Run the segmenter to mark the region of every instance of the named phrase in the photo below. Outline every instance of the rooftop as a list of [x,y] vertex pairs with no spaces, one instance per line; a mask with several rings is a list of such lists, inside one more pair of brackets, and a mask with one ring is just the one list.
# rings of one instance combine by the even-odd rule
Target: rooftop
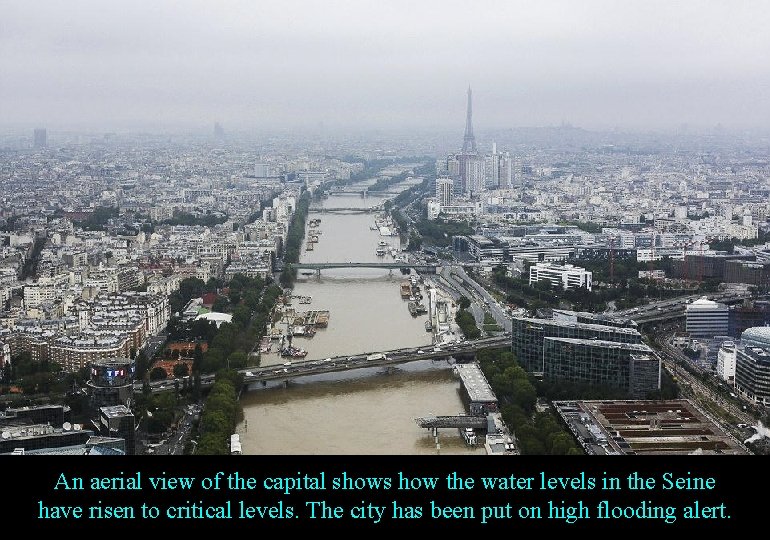
[[232,315],[224,313],[216,312],[211,312],[207,313],[203,313],[197,316],[195,320],[201,319],[205,319],[211,321],[217,322],[221,324],[222,322],[226,322],[230,323],[232,320]]
[[770,346],[770,327],[753,327],[745,330],[741,335],[741,340],[747,344],[758,344]]
[[92,367],[124,367],[133,363],[132,359],[126,358],[109,358],[107,359],[101,359],[95,360],[91,362]]
[[112,406],[106,406],[100,408],[101,414],[109,418],[113,418],[125,416],[132,416],[131,410],[124,405],[116,405]]
[[710,309],[727,309],[727,305],[710,300],[705,296],[698,299],[687,305],[686,310],[689,311],[693,310]]
[[455,368],[460,376],[463,383],[468,393],[470,400],[474,402],[484,402],[497,401],[496,397],[478,364],[474,362],[466,364],[455,364]]
[[561,342],[576,345],[588,345],[598,347],[621,349],[635,352],[646,353],[651,353],[652,349],[645,344],[625,343],[621,342],[592,339],[571,338],[553,337],[544,337],[545,340]]
[[513,317],[513,321],[520,321],[534,325],[551,325],[597,331],[609,331],[624,334],[630,334],[639,335],[638,329],[627,327],[620,327],[612,325],[607,325],[588,323],[583,323],[571,322],[554,319],[544,319],[521,317]]
[[724,431],[688,399],[658,401],[654,400],[560,401],[554,403],[556,409],[585,450],[591,455],[658,455],[701,454],[732,455],[749,453],[741,444]]

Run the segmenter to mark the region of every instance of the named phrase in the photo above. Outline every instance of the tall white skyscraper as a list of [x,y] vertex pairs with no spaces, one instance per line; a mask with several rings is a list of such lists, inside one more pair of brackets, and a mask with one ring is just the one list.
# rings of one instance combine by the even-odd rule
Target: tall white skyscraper
[[453,180],[450,178],[438,178],[436,181],[436,199],[441,206],[451,206],[453,187]]
[[38,128],[34,130],[34,145],[33,145],[35,149],[46,148],[47,146],[47,133],[45,128]]
[[511,187],[512,175],[512,164],[510,156],[508,152],[500,153],[497,152],[496,143],[492,144],[492,153],[486,155],[484,160],[485,166],[485,184],[487,188],[494,189],[507,189]]
[[512,175],[512,180],[515,185],[521,185],[523,181],[523,170],[521,156],[516,156],[513,158]]

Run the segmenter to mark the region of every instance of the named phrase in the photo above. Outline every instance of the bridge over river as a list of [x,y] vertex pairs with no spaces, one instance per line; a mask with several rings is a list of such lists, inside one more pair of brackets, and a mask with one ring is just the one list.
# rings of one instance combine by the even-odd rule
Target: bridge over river
[[382,207],[378,206],[373,206],[371,207],[313,207],[309,208],[309,212],[316,213],[332,213],[351,214],[374,213],[382,210]]
[[238,370],[244,375],[244,384],[274,380],[286,380],[303,376],[344,371],[363,368],[389,366],[426,359],[442,360],[452,356],[471,356],[481,349],[499,347],[510,347],[511,341],[510,335],[503,335],[490,338],[455,343],[438,347],[409,348],[386,351],[365,353],[349,356],[340,356],[332,357],[322,360],[301,360],[286,358],[284,365],[275,365]]
[[412,263],[405,261],[399,261],[395,262],[336,262],[314,263],[292,263],[292,267],[298,270],[315,270],[319,277],[322,269],[349,268],[365,268],[386,269],[391,270],[405,268],[412,268],[421,273],[431,274],[435,274],[440,265],[421,263]]

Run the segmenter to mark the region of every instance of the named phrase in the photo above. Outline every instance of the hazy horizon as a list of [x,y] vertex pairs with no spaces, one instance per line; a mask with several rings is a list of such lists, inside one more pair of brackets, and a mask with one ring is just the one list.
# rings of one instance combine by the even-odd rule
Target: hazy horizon
[[684,123],[698,129],[722,124],[726,129],[769,128],[770,108],[770,67],[765,57],[770,47],[770,36],[764,28],[770,9],[766,2],[583,1],[375,2],[226,1],[222,2],[79,1],[4,2],[0,9],[0,127],[46,127],[53,130],[190,129],[211,130],[216,120],[228,131],[285,129],[368,130],[414,130],[456,132],[464,127],[466,87],[473,86],[474,126],[478,131],[569,124],[587,129],[670,130]]

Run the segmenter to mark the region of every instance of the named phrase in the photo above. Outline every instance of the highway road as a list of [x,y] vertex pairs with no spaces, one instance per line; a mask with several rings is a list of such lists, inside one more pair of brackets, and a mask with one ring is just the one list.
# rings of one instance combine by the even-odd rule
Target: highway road
[[482,303],[487,311],[491,313],[498,325],[502,327],[504,331],[510,333],[512,330],[512,321],[510,316],[505,312],[504,307],[499,304],[495,298],[488,293],[486,289],[479,284],[469,276],[461,266],[452,266],[450,269],[451,273],[458,276],[472,287],[475,293],[475,297]]
[[187,440],[190,435],[195,416],[201,412],[202,407],[198,405],[189,405],[185,410],[185,414],[180,420],[177,428],[170,437],[162,441],[158,444],[149,445],[145,453],[149,454],[164,455],[182,455],[184,452],[184,447]]
[[474,317],[478,326],[482,328],[485,312],[490,313],[501,328],[509,334],[512,330],[512,322],[510,317],[499,303],[480,285],[468,275],[462,267],[456,266],[442,267],[441,276],[447,284],[459,294],[466,296],[471,302],[470,310]]
[[644,319],[654,319],[672,315],[684,315],[685,311],[686,305],[706,295],[711,300],[723,303],[734,303],[751,297],[751,294],[747,292],[732,290],[707,295],[697,294],[649,303],[639,307],[620,311],[610,312],[611,315],[619,317],[627,317],[639,321],[644,321]]
[[[680,388],[690,391],[698,396],[708,399],[737,419],[740,423],[753,424],[757,421],[737,403],[729,399],[714,387],[704,382],[681,365],[685,363],[699,369],[691,363],[689,359],[677,348],[669,343],[670,335],[662,335],[655,341],[662,349],[661,359],[667,370],[676,376]],[[735,425],[725,426],[731,431],[735,431]],[[726,424],[721,419],[717,418],[721,425]]]

